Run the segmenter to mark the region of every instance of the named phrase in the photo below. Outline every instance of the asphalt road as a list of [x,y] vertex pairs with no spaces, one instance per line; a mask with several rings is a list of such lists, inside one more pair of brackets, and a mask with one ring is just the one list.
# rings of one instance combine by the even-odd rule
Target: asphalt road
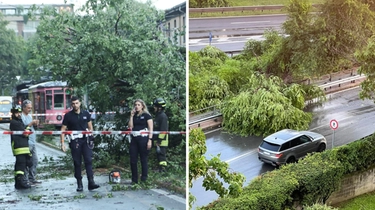
[[211,31],[213,38],[225,37],[242,36],[255,35],[259,35],[263,34],[266,29],[273,28],[280,31],[280,27],[284,21],[285,22],[287,16],[284,14],[279,15],[259,15],[255,16],[233,17],[206,18],[189,18],[189,39],[208,38]]
[[[245,46],[246,42],[252,39],[253,40],[260,41],[265,39],[262,35],[255,35],[253,36],[232,37],[214,38],[213,39],[212,38],[211,45],[216,47],[222,51],[224,52],[237,51],[242,51]],[[189,51],[195,52],[200,50],[209,45],[210,45],[209,38],[204,38],[206,39],[190,39],[189,42]]]
[[[375,132],[375,106],[373,102],[368,100],[359,100],[360,87],[355,88],[328,95],[329,100],[323,104],[323,106],[312,107],[308,110],[313,112],[313,120],[310,126],[309,130],[319,133],[325,136],[327,140],[327,149],[332,148],[333,132],[328,123],[333,119],[337,119],[339,126],[335,132],[334,147],[340,146],[359,139]],[[207,140],[207,151],[205,155],[208,159],[213,155],[220,155],[220,159],[229,163],[231,170],[243,173],[246,178],[245,186],[254,178],[259,175],[268,171],[274,170],[274,167],[260,162],[257,157],[257,149],[263,137],[250,136],[248,137],[241,137],[234,135],[230,135],[221,130],[206,134]],[[198,198],[193,207],[206,205],[212,201],[218,198],[217,193],[206,191],[202,186],[202,177],[194,182],[193,187],[190,192]]]
[[[83,180],[84,191],[80,193],[76,192],[76,181],[72,173],[71,177],[67,177],[62,179],[53,179],[41,180],[42,184],[38,185],[26,190],[15,190],[13,181],[9,183],[0,182],[0,209],[23,209],[27,210],[36,209],[59,209],[63,210],[68,209],[72,210],[101,209],[160,209],[179,210],[186,209],[186,199],[180,195],[165,191],[160,189],[140,190],[116,191],[112,191],[112,185],[108,183],[108,175],[95,175],[95,180],[101,187],[92,191],[87,191],[87,180],[85,176]],[[0,146],[1,150],[0,169],[6,169],[13,170],[15,159],[11,152],[10,139],[9,135],[0,134]],[[45,158],[58,160],[60,156],[67,155],[59,150],[53,149],[38,143],[37,146],[39,164],[43,164],[41,160]],[[0,124],[0,130],[7,130],[10,124]],[[31,200],[29,195],[42,197],[39,201]],[[130,185],[130,180],[122,180],[121,185]],[[39,173],[53,173],[53,171],[39,171]]]

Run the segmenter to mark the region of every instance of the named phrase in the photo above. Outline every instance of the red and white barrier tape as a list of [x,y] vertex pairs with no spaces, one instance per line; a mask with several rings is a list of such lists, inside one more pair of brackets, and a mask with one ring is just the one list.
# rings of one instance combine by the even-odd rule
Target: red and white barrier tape
[[[67,113],[52,113],[46,114],[43,113],[39,114],[29,114],[32,116],[51,116],[62,115],[62,116],[66,114]],[[105,113],[99,112],[88,112],[91,114],[101,115],[102,114],[116,114],[116,112],[103,112]]]
[[[148,134],[151,132],[145,131],[33,131],[35,132],[29,131],[0,131],[0,134],[11,134],[9,135],[16,134],[22,134],[27,135],[35,133],[35,134],[40,135],[50,135],[69,134],[83,134],[104,135],[117,135],[126,134],[143,135]],[[186,132],[184,131],[155,131],[151,133],[153,134],[166,134],[175,135],[186,134]]]

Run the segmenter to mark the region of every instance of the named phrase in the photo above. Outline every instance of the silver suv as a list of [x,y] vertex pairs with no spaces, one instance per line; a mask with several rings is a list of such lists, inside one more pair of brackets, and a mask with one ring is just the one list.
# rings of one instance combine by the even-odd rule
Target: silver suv
[[263,162],[268,163],[274,166],[280,166],[281,164],[295,162],[309,153],[316,152],[321,152],[325,150],[327,142],[324,136],[320,134],[308,131],[299,131],[288,129],[284,129],[268,136],[264,139],[258,148],[258,156],[259,160]]

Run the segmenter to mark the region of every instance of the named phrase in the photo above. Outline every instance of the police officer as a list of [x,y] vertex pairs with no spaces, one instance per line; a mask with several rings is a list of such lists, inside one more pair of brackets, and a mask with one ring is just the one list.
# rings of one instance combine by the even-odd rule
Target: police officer
[[[166,101],[162,98],[158,98],[153,101],[154,110],[156,114],[154,124],[154,131],[168,131],[168,118],[164,111],[166,106]],[[165,171],[165,167],[167,166],[166,156],[166,152],[168,145],[168,135],[166,134],[154,134],[153,137],[154,142],[157,150],[158,166],[159,171]]]
[[[81,171],[82,157],[83,155],[87,175],[88,181],[88,189],[91,190],[99,188],[99,185],[95,184],[93,176],[92,163],[92,150],[93,140],[92,136],[89,136],[81,134],[73,134],[68,136],[70,140],[69,146],[71,150],[71,154],[74,162],[74,175],[77,180],[77,191],[83,191],[82,176]],[[70,112],[66,113],[63,120],[62,125],[61,131],[71,130],[72,131],[84,131],[88,130],[92,132],[93,128],[89,112],[81,110],[80,107],[81,103],[78,97],[74,96],[71,99],[71,103],[73,108]],[[65,147],[64,142],[65,134],[61,134],[61,148],[65,153]]]
[[[148,111],[147,107],[144,102],[144,101],[140,99],[136,99],[134,103],[134,108],[131,112],[131,115],[128,124],[129,128],[131,128],[133,132],[137,131],[140,133],[133,133],[130,144],[130,163],[132,175],[132,183],[137,185],[138,181],[138,157],[140,157],[141,166],[142,172],[141,177],[141,181],[146,181],[148,177],[148,157],[149,151],[152,146],[152,142],[153,122],[152,118]],[[142,131],[146,131],[149,133],[141,134]]]
[[[15,189],[24,189],[31,188],[27,181],[25,176],[26,166],[31,167],[31,153],[29,148],[28,139],[28,135],[18,134],[11,134],[11,142],[13,155],[16,157],[15,170]],[[21,131],[30,130],[23,123],[21,117],[21,108],[15,107],[11,109],[12,116],[12,120],[10,122],[10,131]]]

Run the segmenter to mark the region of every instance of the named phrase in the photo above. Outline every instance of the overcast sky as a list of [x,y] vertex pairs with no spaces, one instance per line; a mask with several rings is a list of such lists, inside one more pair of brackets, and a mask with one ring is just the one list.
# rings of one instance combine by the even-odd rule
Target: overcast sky
[[[0,0],[0,4],[12,4],[10,5],[19,4],[64,4],[64,0],[30,0]],[[152,0],[153,3],[157,9],[162,10],[168,9],[179,4],[183,2],[186,2],[186,0]],[[72,3],[76,5],[82,4],[86,2],[85,0],[67,0],[67,3]],[[137,1],[143,2],[147,2],[147,0],[139,0]]]

